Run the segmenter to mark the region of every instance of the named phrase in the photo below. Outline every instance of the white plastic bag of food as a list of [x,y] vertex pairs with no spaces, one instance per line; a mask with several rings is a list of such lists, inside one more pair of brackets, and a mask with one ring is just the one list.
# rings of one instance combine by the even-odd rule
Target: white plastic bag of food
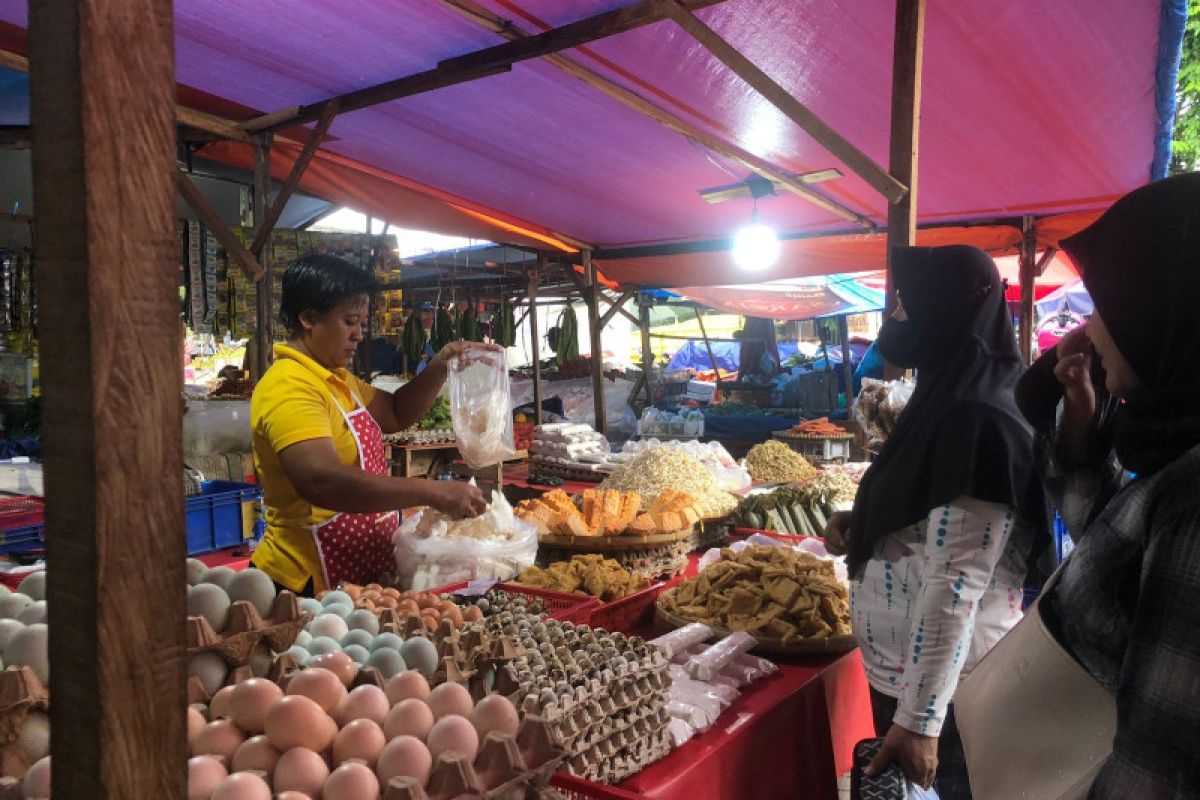
[[513,440],[512,401],[504,351],[497,352],[469,346],[464,353],[451,361],[448,380],[451,417],[459,451],[468,465],[476,470],[513,457],[515,450]]

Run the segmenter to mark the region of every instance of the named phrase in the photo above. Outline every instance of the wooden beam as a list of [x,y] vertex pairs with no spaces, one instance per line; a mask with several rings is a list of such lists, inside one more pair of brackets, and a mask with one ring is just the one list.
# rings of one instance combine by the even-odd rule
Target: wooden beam
[[[887,247],[889,266],[885,298],[885,316],[890,316],[896,309],[895,292],[891,266],[893,248],[915,245],[917,205],[917,179],[925,7],[925,0],[896,0],[896,15],[894,39],[889,166],[889,173],[908,187],[909,191],[900,201],[888,207]],[[899,373],[891,364],[885,366],[885,377],[892,379]]]
[[536,267],[530,272],[528,280],[529,321],[531,348],[531,356],[533,364],[533,393],[535,410],[534,417],[536,424],[540,424],[542,417],[542,378],[540,352],[540,336],[537,309],[537,300],[540,277],[544,272],[545,264],[545,257],[538,254]]
[[25,56],[5,50],[0,50],[0,67],[26,73],[29,71],[28,60]]
[[1033,332],[1035,324],[1035,280],[1037,275],[1036,234],[1033,216],[1025,216],[1022,221],[1022,238],[1019,257],[1019,270],[1020,292],[1018,341],[1021,354],[1027,363],[1032,362]]
[[38,220],[36,231],[46,480],[47,586],[52,740],[52,780],[55,797],[176,799],[186,797],[187,729],[186,725],[185,554],[180,426],[182,381],[177,235],[175,97],[172,0],[42,0],[29,6],[33,191]]
[[907,186],[896,179],[799,101],[793,95],[698,18],[678,0],[658,0],[658,7],[714,56],[838,159],[886,198],[891,203],[895,203],[907,193]]
[[285,122],[293,118],[300,113],[301,105],[294,105],[286,108],[245,121],[237,123],[235,127],[247,133],[256,133],[281,122]]
[[654,357],[650,337],[650,306],[643,302],[639,306],[639,329],[641,337],[642,365],[647,408],[653,405],[653,390],[652,386]]
[[[438,64],[438,69],[448,71],[481,69],[515,64],[525,60],[543,57],[560,51],[577,47],[665,19],[668,11],[655,0],[640,0],[627,6],[598,14],[534,35],[525,37],[479,51],[445,60]],[[691,0],[686,5],[692,8],[701,8],[719,3],[724,0]]]
[[853,374],[854,370],[851,359],[850,340],[847,315],[843,314],[837,317],[837,327],[839,340],[842,350],[842,371],[846,397],[847,411],[849,412],[853,404],[854,399],[853,380]]
[[[606,297],[602,297],[606,302],[610,303],[610,308],[601,316],[600,321],[601,328],[605,328],[618,313],[624,313],[628,318],[633,316],[622,307],[637,293],[636,288],[627,288],[615,299],[610,299]],[[634,318],[635,325],[638,321]]]
[[1057,254],[1058,250],[1055,246],[1049,246],[1043,253],[1041,257],[1038,261],[1035,268],[1036,276],[1041,277],[1044,273]]
[[247,277],[256,282],[264,272],[264,268],[259,263],[241,243],[201,191],[194,185],[186,173],[176,169],[176,185],[179,193],[201,220],[212,232],[221,244],[234,259]]
[[178,124],[218,136],[225,139],[247,144],[251,142],[251,137],[243,131],[239,130],[226,120],[215,116],[181,106],[176,106],[175,111]]
[[[747,180],[702,190],[698,193],[706,201],[713,204],[733,199],[752,196],[751,188]],[[836,167],[823,170],[793,175],[795,180],[807,185],[838,179],[842,177],[842,173]],[[769,182],[776,189],[782,188],[774,181]]]
[[[545,57],[546,62],[592,86],[617,101],[717,154],[733,160],[760,175],[774,181],[790,192],[800,196],[831,213],[867,229],[875,229],[875,222],[796,180],[793,172],[781,168],[681,118],[612,80],[594,71],[568,56],[555,54]],[[513,41],[529,35],[518,26],[493,14],[474,0],[441,0],[444,4],[484,27]]]
[[708,336],[706,330],[703,320],[703,311],[698,309],[696,317],[711,365],[719,381],[720,374],[718,364],[712,348],[711,341]]
[[[273,250],[268,241],[261,254],[264,271],[256,286],[257,331],[256,336],[259,375],[255,379],[261,378],[269,367],[273,350],[274,326],[273,279],[272,270]],[[253,146],[254,170],[253,216],[256,230],[256,238],[266,226],[267,206],[270,187],[270,151],[273,136],[269,133],[257,133]]]
[[606,434],[606,412],[604,392],[603,357],[600,319],[598,304],[600,289],[590,251],[585,249],[581,251],[584,270],[584,281],[587,287],[585,298],[588,309],[588,313],[595,417],[595,429],[602,434]]
[[[339,101],[333,100],[323,108],[317,124],[310,133],[300,153],[294,162],[288,176],[261,222],[256,216],[256,235],[249,250],[258,258],[271,235],[288,201],[298,186],[300,180],[323,140],[338,113]],[[268,166],[268,187],[269,185],[269,164]]]

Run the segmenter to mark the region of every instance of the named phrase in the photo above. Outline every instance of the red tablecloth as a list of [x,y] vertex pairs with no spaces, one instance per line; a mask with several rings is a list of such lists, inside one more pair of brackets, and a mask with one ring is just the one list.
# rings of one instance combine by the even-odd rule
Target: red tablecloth
[[196,558],[204,563],[210,568],[221,566],[226,566],[236,571],[240,571],[249,567],[250,563],[250,551],[248,547],[242,545],[236,547],[197,556]]

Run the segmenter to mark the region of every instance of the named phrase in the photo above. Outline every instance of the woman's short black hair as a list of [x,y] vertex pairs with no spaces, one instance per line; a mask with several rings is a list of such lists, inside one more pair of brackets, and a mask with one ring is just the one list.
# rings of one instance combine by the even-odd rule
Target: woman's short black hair
[[301,330],[300,315],[307,310],[312,310],[320,314],[326,313],[345,300],[373,294],[379,286],[371,274],[336,256],[325,254],[309,254],[301,257],[290,263],[283,275],[280,314],[290,333],[295,334]]

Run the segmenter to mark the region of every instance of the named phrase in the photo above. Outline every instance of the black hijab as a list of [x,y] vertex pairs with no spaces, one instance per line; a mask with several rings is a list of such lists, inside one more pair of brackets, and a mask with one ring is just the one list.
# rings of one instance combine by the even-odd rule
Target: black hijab
[[1138,377],[1142,387],[1129,395],[1116,411],[1113,422],[1114,444],[1122,466],[1141,475],[1152,475],[1200,442],[1200,277],[1200,174],[1192,173],[1154,182],[1121,198],[1092,225],[1061,243],[1076,264],[1099,314],[1117,346]]
[[934,248],[903,248],[893,252],[893,278],[908,317],[907,321],[888,320],[879,334],[879,351],[895,365],[918,369],[917,386],[892,435],[862,480],[854,507],[848,555],[850,575],[859,575],[881,540],[891,533],[925,519],[931,510],[964,494],[978,500],[1016,507],[1020,516],[1036,528],[1046,527],[1043,495],[1034,475],[1033,432],[1020,416],[1012,393],[1023,368],[1005,298],[1004,286],[992,259],[980,249],[959,245]]

